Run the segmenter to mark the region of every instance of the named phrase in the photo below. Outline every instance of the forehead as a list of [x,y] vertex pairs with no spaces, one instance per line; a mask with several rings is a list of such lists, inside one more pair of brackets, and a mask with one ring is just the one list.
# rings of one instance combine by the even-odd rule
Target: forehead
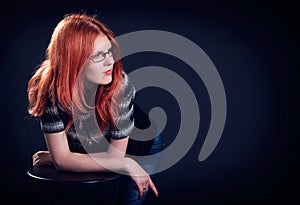
[[106,35],[102,34],[101,34],[97,36],[94,42],[94,52],[105,51],[107,51],[110,47],[111,49],[111,43],[107,37]]

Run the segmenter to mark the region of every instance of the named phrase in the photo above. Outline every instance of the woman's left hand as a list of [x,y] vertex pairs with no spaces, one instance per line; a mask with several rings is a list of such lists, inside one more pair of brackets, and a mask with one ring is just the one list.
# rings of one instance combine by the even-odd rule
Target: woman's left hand
[[139,192],[139,198],[142,198],[145,193],[147,192],[149,187],[150,187],[156,196],[158,197],[158,193],[157,189],[149,175],[136,161],[130,158],[125,158],[126,162],[124,169],[125,167],[125,169],[136,184],[137,185],[137,189]]
[[33,154],[32,158],[33,162],[33,166],[37,166],[50,165],[52,164],[52,159],[50,155],[49,151],[39,151],[34,154]]

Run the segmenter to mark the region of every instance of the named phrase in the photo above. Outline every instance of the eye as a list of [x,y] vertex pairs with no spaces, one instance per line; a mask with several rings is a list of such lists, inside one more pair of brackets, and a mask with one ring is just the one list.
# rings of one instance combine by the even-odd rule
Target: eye
[[100,57],[103,58],[107,57],[106,56],[106,53],[100,53]]
[[101,52],[99,52],[93,55],[94,58],[98,58],[99,56],[103,56],[103,53]]

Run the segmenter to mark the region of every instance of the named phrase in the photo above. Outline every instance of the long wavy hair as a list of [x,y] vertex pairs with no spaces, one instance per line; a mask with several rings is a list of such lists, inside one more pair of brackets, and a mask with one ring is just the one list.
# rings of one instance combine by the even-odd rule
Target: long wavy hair
[[[82,72],[85,63],[92,53],[94,49],[94,41],[98,35],[103,34],[108,38],[112,45],[113,51],[113,55],[115,62],[113,66],[112,82],[107,86],[100,85],[96,92],[95,106],[97,116],[101,122],[102,131],[108,122],[115,127],[114,114],[114,108],[118,106],[118,102],[112,97],[121,86],[123,68],[120,59],[120,55],[119,48],[112,31],[110,30],[94,16],[90,16],[85,14],[68,14],[58,23],[54,30],[45,55],[45,60],[38,66],[33,75],[29,80],[27,89],[29,102],[28,109],[29,114],[33,116],[38,117],[44,114],[46,107],[46,103],[50,96],[53,105],[55,105],[57,100],[70,117],[66,129],[67,130],[74,121],[74,108],[80,113],[87,113],[89,110],[84,100],[84,85],[83,81],[80,83],[76,82]],[[78,88],[76,92],[74,92],[75,87]]]

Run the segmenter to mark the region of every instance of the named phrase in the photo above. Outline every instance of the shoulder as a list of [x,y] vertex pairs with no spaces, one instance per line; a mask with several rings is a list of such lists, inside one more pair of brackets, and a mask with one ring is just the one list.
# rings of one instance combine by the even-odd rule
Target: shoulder
[[68,116],[67,114],[62,107],[58,101],[54,102],[50,99],[48,99],[46,103],[46,108],[44,113],[41,117],[40,115],[40,120],[41,128],[44,133],[53,133],[60,132],[64,130],[65,130],[67,122],[68,122]]
[[64,113],[65,111],[64,109],[57,99],[56,99],[54,103],[53,100],[52,101],[51,97],[49,97],[46,102],[46,106],[45,113],[50,114],[55,114]]

